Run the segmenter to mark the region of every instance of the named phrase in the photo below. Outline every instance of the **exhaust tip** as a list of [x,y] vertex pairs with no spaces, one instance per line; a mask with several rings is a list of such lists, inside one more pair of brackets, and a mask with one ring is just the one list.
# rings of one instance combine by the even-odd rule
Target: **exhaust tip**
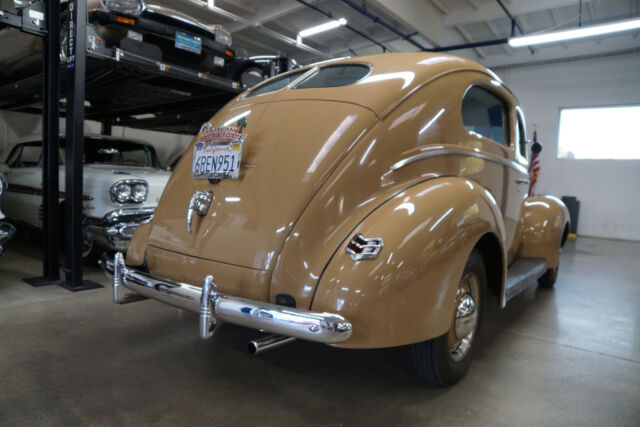
[[255,355],[257,354],[259,350],[259,346],[258,345],[255,341],[251,341],[248,345],[248,350],[250,354]]
[[249,342],[248,349],[251,354],[256,355],[263,352],[274,349],[283,345],[293,342],[297,338],[277,335],[268,335],[268,336],[253,340]]

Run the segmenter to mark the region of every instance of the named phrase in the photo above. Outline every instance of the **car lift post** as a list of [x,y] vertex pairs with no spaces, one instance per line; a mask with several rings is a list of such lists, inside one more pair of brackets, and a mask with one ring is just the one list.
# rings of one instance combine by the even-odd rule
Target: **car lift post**
[[35,287],[61,284],[59,269],[59,252],[60,244],[58,199],[59,195],[58,159],[59,147],[59,99],[60,95],[59,70],[59,59],[60,41],[59,36],[60,4],[59,0],[50,0],[47,5],[45,13],[45,20],[47,27],[47,35],[43,37],[43,67],[42,90],[43,97],[42,122],[43,160],[43,204],[42,208],[43,236],[43,277],[28,278],[23,280]]
[[83,167],[85,103],[86,38],[87,8],[87,0],[74,0],[69,2],[69,25],[67,61],[67,98],[66,121],[65,180],[65,280],[62,286],[71,291],[77,291],[97,288],[102,286],[89,280],[83,280],[83,230],[84,226],[83,199]]

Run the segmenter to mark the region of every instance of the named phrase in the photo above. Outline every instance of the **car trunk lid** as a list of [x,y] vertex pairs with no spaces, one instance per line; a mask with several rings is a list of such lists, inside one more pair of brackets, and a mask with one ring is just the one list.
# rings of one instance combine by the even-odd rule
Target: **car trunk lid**
[[[223,179],[216,183],[191,177],[194,143],[187,149],[167,186],[166,193],[158,205],[148,241],[148,245],[194,257],[262,270],[272,270],[278,255],[292,227],[312,197],[340,160],[359,138],[376,120],[375,115],[369,110],[353,104],[313,100],[253,104],[246,101],[234,108],[226,108],[215,116],[210,123],[213,127],[234,126],[240,120],[246,122],[239,179]],[[202,217],[194,215],[191,234],[187,229],[187,213],[190,199],[195,191],[213,191],[213,199],[206,215]]]

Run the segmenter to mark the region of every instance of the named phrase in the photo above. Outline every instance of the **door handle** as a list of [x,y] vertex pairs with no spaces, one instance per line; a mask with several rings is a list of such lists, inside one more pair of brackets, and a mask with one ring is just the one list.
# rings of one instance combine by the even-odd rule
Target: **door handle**
[[516,183],[519,184],[529,184],[530,182],[530,180],[528,179],[516,179]]

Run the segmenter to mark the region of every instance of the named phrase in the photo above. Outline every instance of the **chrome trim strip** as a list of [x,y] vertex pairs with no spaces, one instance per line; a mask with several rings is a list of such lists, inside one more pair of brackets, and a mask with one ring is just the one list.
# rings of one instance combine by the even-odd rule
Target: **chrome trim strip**
[[125,208],[112,211],[104,215],[103,220],[104,224],[113,225],[122,222],[135,222],[135,218],[146,217],[153,217],[155,211],[155,207],[148,207],[144,208]]
[[444,148],[440,149],[434,149],[408,157],[397,162],[391,166],[390,170],[395,171],[407,165],[419,160],[446,155],[458,155],[478,158],[505,166],[513,169],[526,175],[528,175],[528,170],[523,166],[513,161],[502,159],[477,152],[473,152],[461,149],[453,149]]
[[288,307],[226,295],[218,292],[212,276],[206,276],[202,288],[155,277],[125,266],[123,254],[119,252],[114,257],[113,264],[103,263],[104,272],[113,271],[113,298],[115,303],[120,304],[132,299],[129,295],[121,295],[120,289],[126,288],[139,295],[199,314],[199,331],[202,338],[211,337],[216,323],[223,321],[276,334],[329,344],[341,343],[349,339],[352,333],[352,324],[340,315],[331,313],[321,313],[303,309]]

